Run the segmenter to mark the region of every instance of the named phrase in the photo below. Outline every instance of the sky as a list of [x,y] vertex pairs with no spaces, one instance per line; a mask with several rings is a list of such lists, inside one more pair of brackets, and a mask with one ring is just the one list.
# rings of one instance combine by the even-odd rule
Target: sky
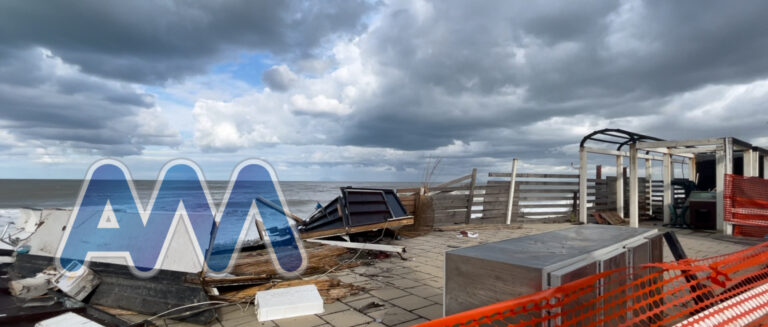
[[669,140],[733,136],[761,146],[768,145],[768,27],[768,2],[762,1],[458,1],[387,0],[377,1],[118,1],[86,0],[62,2],[0,1],[0,178],[82,178],[91,163],[106,156],[125,162],[135,178],[154,179],[164,163],[177,157],[195,160],[209,179],[227,179],[238,161],[259,157],[271,163],[282,180],[351,181],[420,181],[431,162],[441,159],[436,179],[450,179],[478,168],[481,172],[509,170],[512,158],[520,158],[520,171],[576,172],[578,143],[583,136],[600,128],[620,128]]

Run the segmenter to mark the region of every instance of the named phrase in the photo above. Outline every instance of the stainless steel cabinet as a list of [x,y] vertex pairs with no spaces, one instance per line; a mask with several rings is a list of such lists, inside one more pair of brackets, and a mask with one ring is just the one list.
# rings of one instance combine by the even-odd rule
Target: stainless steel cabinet
[[[662,260],[662,245],[661,234],[654,229],[601,225],[584,225],[566,229],[479,245],[445,252],[445,261],[444,314],[449,315],[520,296],[563,284],[596,273],[626,266],[632,266]],[[599,294],[606,291],[598,289]]]

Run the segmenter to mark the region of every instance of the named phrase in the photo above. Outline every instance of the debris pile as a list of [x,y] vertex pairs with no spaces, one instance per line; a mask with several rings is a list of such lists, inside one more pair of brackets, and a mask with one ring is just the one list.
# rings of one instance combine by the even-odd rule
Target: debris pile
[[[405,247],[380,243],[386,237],[395,237],[398,227],[414,223],[393,190],[342,188],[342,195],[305,220],[285,212],[295,223],[305,250],[306,264],[300,275],[288,277],[281,275],[274,266],[272,255],[263,243],[241,249],[231,271],[223,276],[213,276],[200,267],[193,271],[185,261],[194,261],[191,254],[169,250],[165,258],[183,269],[162,269],[150,278],[137,278],[125,264],[93,259],[88,266],[70,266],[65,269],[56,268],[54,259],[60,242],[65,233],[71,210],[24,210],[14,229],[4,228],[0,241],[8,245],[9,250],[0,250],[0,268],[5,273],[0,282],[8,290],[0,293],[0,324],[40,322],[49,318],[57,318],[48,322],[89,320],[95,326],[126,326],[131,324],[118,316],[142,314],[149,317],[137,325],[151,325],[159,319],[174,319],[197,324],[208,324],[217,317],[216,307],[253,302],[261,292],[279,290],[290,293],[301,287],[314,289],[324,304],[361,292],[364,288],[335,279],[331,273],[359,266],[367,261],[387,257],[392,253],[403,255]],[[278,296],[274,300],[265,293],[262,301],[280,301]],[[66,273],[78,270],[78,274]]]

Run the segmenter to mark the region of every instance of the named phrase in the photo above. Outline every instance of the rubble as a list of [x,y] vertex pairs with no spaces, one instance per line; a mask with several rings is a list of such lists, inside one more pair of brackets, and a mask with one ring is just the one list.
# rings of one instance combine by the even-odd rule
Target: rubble
[[[389,256],[386,252],[405,253],[405,247],[377,243],[382,239],[388,229],[411,223],[414,218],[407,216],[385,218],[381,223],[368,224],[370,220],[361,220],[339,230],[324,230],[302,233],[307,264],[301,275],[287,279],[276,270],[268,249],[262,244],[242,248],[230,273],[224,276],[207,275],[183,262],[191,260],[169,251],[165,258],[172,262],[169,270],[165,265],[151,278],[145,279],[134,276],[124,263],[111,262],[95,259],[86,267],[69,267],[67,271],[81,271],[75,275],[52,269],[57,248],[67,228],[66,223],[71,213],[68,209],[27,210],[16,226],[5,228],[3,241],[13,241],[12,248],[0,254],[0,267],[9,275],[9,285],[16,297],[7,296],[3,301],[14,304],[0,311],[0,321],[37,321],[73,311],[99,323],[122,326],[124,322],[115,316],[142,314],[164,319],[174,319],[197,324],[207,324],[217,317],[216,305],[198,306],[213,301],[228,303],[252,303],[261,292],[304,286],[315,288],[321,303],[329,303],[362,292],[363,288],[325,275],[329,273],[360,266],[363,262]],[[368,239],[369,243],[316,239],[330,234],[339,235],[355,234],[356,239]],[[291,217],[299,224],[304,224],[296,217]],[[6,314],[6,310],[13,310],[15,314]]]
[[80,272],[76,274],[65,271],[60,272],[53,280],[53,282],[61,291],[75,299],[81,301],[96,288],[101,281],[97,274],[90,269],[82,266],[76,262],[72,262],[66,269],[70,271],[74,271],[80,269]]
[[50,286],[48,278],[36,276],[37,277],[33,277],[10,281],[9,284],[9,290],[12,296],[28,299],[41,296],[47,293]]

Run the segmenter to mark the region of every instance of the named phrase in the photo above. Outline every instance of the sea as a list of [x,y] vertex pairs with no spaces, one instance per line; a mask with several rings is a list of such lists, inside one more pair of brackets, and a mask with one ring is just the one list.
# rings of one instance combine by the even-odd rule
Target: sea
[[[6,225],[17,221],[20,214],[20,208],[32,208],[36,209],[57,208],[71,209],[75,204],[83,182],[82,180],[10,179],[1,179],[0,184],[0,231]],[[396,189],[401,188],[419,187],[420,182],[324,182],[302,181],[281,181],[280,185],[289,211],[302,218],[308,218],[315,210],[317,203],[325,204],[341,194],[339,188],[347,186]],[[149,180],[136,180],[134,184],[142,205],[146,206],[155,188],[155,181]],[[213,202],[219,203],[223,198],[229,181],[206,181]]]

